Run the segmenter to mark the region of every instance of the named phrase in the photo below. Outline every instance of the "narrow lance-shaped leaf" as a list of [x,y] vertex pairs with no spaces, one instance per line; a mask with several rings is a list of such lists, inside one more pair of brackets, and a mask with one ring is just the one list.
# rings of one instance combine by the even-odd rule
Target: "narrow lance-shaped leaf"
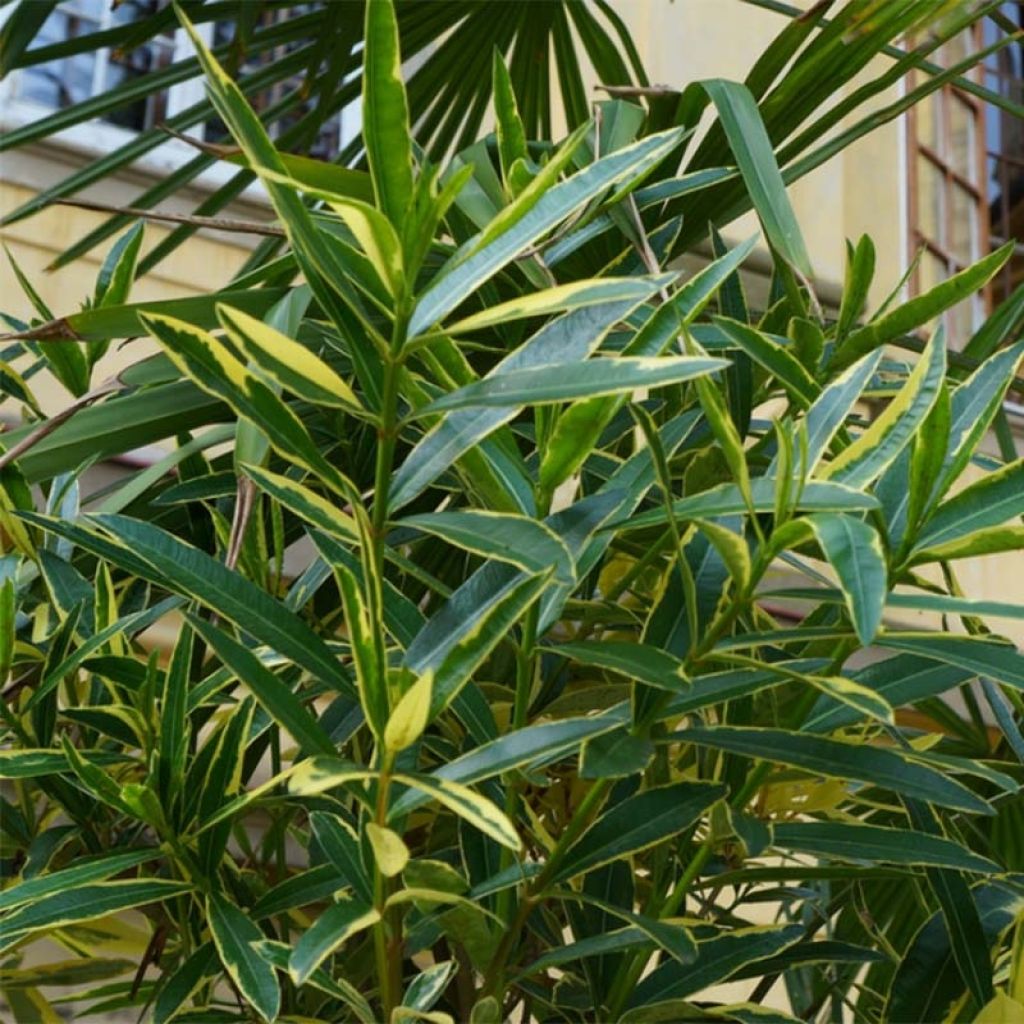
[[[99,516],[96,521],[132,556],[125,567],[162,586],[166,586],[215,610],[308,671],[343,692],[352,693],[351,682],[335,656],[320,637],[304,622],[263,591],[207,554],[151,524],[121,516]],[[112,552],[115,563],[119,562],[116,547]],[[145,568],[137,565],[137,559],[145,559]]]
[[851,617],[861,643],[866,646],[872,642],[881,625],[888,589],[886,564],[880,537],[871,526],[849,515],[835,514],[818,514],[810,517],[806,520],[838,577]]
[[256,945],[266,937],[249,918],[223,895],[214,892],[207,899],[207,916],[212,937],[222,964],[243,997],[264,1021],[271,1022],[277,1017],[280,1005],[280,989],[274,968],[257,952]]
[[274,327],[242,312],[220,304],[217,308],[218,319],[228,335],[250,359],[283,388],[311,403],[360,411],[360,405],[350,386],[316,355],[303,345],[288,337]]
[[558,582],[572,584],[575,578],[573,560],[563,541],[546,525],[530,518],[473,509],[459,509],[411,516],[396,522],[396,526],[413,528],[441,538],[457,546],[483,556],[512,564],[525,571],[534,574],[547,572],[553,566]]
[[389,714],[388,694],[384,674],[387,668],[379,663],[370,615],[360,582],[345,564],[335,563],[334,568],[341,593],[361,703],[368,722],[377,738],[382,738]]
[[776,823],[772,829],[772,844],[782,850],[792,850],[849,861],[866,860],[911,865],[926,865],[987,873],[1000,870],[995,863],[948,839],[908,829],[877,826],[859,823],[806,821]]
[[670,735],[673,741],[690,742],[750,757],[786,764],[829,777],[855,779],[880,786],[901,794],[973,813],[992,814],[990,805],[957,781],[892,750],[877,746],[870,746],[768,728],[750,728],[727,726],[686,729]]
[[294,693],[264,665],[256,655],[222,630],[197,617],[190,616],[189,621],[226,666],[254,695],[259,703],[273,719],[295,739],[306,754],[335,754],[335,746],[322,727]]
[[[418,774],[395,774],[395,782],[418,789],[448,808],[500,844],[516,852],[520,850],[522,843],[514,825],[503,812],[490,801],[462,784]],[[389,816],[393,820],[395,816],[393,808]]]
[[611,359],[597,358],[580,363],[552,365],[513,371],[481,380],[435,400],[414,414],[419,417],[439,412],[467,408],[550,404],[574,399],[625,393],[638,389],[665,386],[712,373],[729,365],[723,359],[679,356],[658,358],[622,357]]
[[772,247],[806,277],[811,277],[813,273],[802,236],[789,200],[775,156],[774,149],[753,96],[745,85],[721,79],[711,79],[701,83],[714,104],[754,207]]
[[613,807],[600,817],[567,851],[552,881],[565,880],[654,845],[680,833],[725,794],[725,787],[718,784],[685,782],[651,789],[636,795]]
[[[640,174],[655,166],[675,148],[683,133],[675,128],[646,138],[632,145],[600,159],[558,185],[549,188],[503,231],[502,224],[495,224],[497,232],[492,238],[485,234],[481,245],[451,270],[440,277],[420,297],[409,326],[409,338],[415,337],[435,324],[516,256],[580,207],[613,185]],[[531,199],[527,189],[520,198],[521,206]],[[581,132],[575,140],[576,144],[583,139]]]
[[564,656],[578,663],[607,669],[665,690],[683,692],[689,688],[690,682],[683,662],[670,653],[652,645],[622,641],[590,641],[586,642],[572,642],[548,648],[551,652]]
[[320,964],[354,935],[376,924],[380,919],[380,914],[372,907],[360,901],[352,900],[337,903],[320,913],[313,925],[300,936],[293,949],[288,964],[289,973],[297,985],[304,985]]
[[819,477],[861,488],[876,478],[890,465],[911,440],[930,412],[941,388],[946,366],[945,336],[941,327],[933,336],[902,389],[859,437],[819,471]]
[[363,111],[363,136],[378,205],[396,228],[401,226],[410,206],[413,190],[413,169],[408,107],[402,73],[397,21],[392,0],[371,0],[367,3],[364,36]]

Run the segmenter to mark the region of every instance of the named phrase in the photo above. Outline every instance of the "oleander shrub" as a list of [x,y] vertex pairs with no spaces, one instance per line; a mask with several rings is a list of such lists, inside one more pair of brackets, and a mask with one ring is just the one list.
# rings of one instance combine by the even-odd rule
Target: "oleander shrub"
[[[4,358],[28,355],[54,372],[73,396],[66,418],[43,419],[25,374],[5,366],[2,386],[27,422],[4,436],[0,632],[2,671],[0,978],[12,1021],[51,1021],[66,1003],[85,1021],[127,1010],[154,1022],[287,1021],[860,1021],[1017,1020],[1024,1011],[1023,658],[989,620],[1024,617],[1024,608],[969,596],[957,583],[962,559],[1024,548],[1024,476],[1002,408],[1021,356],[1022,295],[1013,295],[956,354],[935,318],[984,286],[1008,259],[1012,242],[920,297],[864,308],[875,270],[871,240],[851,245],[840,307],[823,311],[784,185],[856,135],[825,142],[801,91],[824,65],[841,77],[922,20],[929,6],[854,2],[790,22],[745,85],[716,79],[670,95],[641,83],[578,117],[565,139],[544,139],[535,94],[523,119],[523,69],[485,48],[498,129],[452,155],[415,144],[398,47],[415,35],[417,5],[371,0],[361,29],[364,169],[315,161],[272,142],[235,79],[192,30],[203,3],[175,13],[193,34],[213,108],[238,147],[218,153],[263,183],[281,231],[223,291],[133,306],[143,227],[119,236],[82,311],[12,325]],[[95,460],[166,436],[177,440],[160,462],[94,494],[84,481]],[[774,270],[757,302],[740,273],[758,238],[727,245],[720,231],[747,208],[757,212]],[[110,344],[143,334],[163,349],[106,382],[92,368]],[[988,5],[948,6],[937,33],[955,34]],[[145,639],[150,627],[172,622],[177,638],[166,658]],[[894,626],[909,612],[931,613],[933,630]],[[675,258],[701,246],[702,267],[682,273]],[[725,980],[743,984],[745,998],[714,999]],[[716,112],[710,132],[694,135],[704,108]],[[576,6],[546,5],[553,26]],[[800,148],[781,145],[808,118]],[[981,447],[994,430],[1002,455]]]

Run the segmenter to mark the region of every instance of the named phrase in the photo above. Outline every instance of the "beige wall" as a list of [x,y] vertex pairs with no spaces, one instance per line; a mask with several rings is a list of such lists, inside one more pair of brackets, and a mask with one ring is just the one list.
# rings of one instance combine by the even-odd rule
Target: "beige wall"
[[[56,317],[76,312],[93,292],[96,276],[117,235],[72,264],[49,274],[45,269],[62,251],[107,219],[104,214],[62,206],[53,206],[0,230],[0,238]],[[202,231],[134,285],[133,302],[178,297],[225,285],[249,253],[247,236]],[[82,158],[54,146],[0,155],[0,213],[6,214],[22,205],[40,189],[53,184],[82,163]],[[114,205],[131,204],[132,198],[153,182],[143,176],[126,176],[91,187],[82,197]],[[19,286],[7,258],[0,253],[0,310],[24,320],[34,315],[33,309]],[[139,340],[120,350],[115,346],[93,372],[97,383],[112,371],[153,351],[148,342]],[[45,412],[54,413],[68,404],[69,396],[57,382],[42,372],[29,382]],[[195,191],[161,203],[161,209],[184,213],[191,212],[204,193]],[[268,208],[248,201],[231,208],[234,216],[265,220],[270,216]],[[167,228],[151,223],[146,225],[143,252],[147,252],[169,233]]]
[[[903,271],[906,250],[903,242],[901,124],[895,120],[864,138],[790,187],[790,196],[810,254],[817,279],[826,284],[843,282],[846,240],[868,233],[875,239],[878,251],[877,274],[870,301],[879,302],[896,285]],[[615,6],[632,31],[652,82],[679,88],[691,82],[714,77],[743,81],[753,64],[787,22],[784,17],[737,0],[624,0]],[[729,237],[743,238],[758,229],[753,215],[747,215],[728,229]],[[898,92],[892,88],[876,107],[897,99]],[[887,66],[881,60],[868,69],[874,77]],[[868,78],[867,73],[849,87],[854,88]]]

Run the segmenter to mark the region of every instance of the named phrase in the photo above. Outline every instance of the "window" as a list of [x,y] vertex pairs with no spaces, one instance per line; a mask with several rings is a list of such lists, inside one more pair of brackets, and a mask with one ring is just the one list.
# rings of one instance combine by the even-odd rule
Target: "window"
[[[991,243],[998,246],[1010,238],[1017,239],[1024,237],[1024,120],[1007,111],[993,108],[989,113],[986,129],[986,159],[988,194],[988,215]],[[988,61],[985,68],[985,83],[988,88],[1016,104],[1024,103],[1024,45],[1019,40],[1003,48]],[[1024,253],[1018,245],[1018,250],[993,284],[993,296],[998,301],[1009,295],[1024,279]],[[1002,14],[1015,25],[1024,25],[1024,3],[1009,3],[1002,6]],[[986,22],[986,44],[996,41],[998,29],[992,22]]]
[[[908,198],[910,258],[918,260],[909,280],[912,294],[924,292],[1010,239],[1024,235],[1024,122],[956,85],[946,84],[908,112]],[[990,310],[1024,279],[1023,246],[1000,275],[984,292],[948,311],[943,318],[952,347],[962,347]],[[928,58],[941,66],[950,67],[998,40],[1013,25],[1021,24],[1022,3],[1003,3],[998,21],[989,18],[938,47]],[[1003,47],[965,77],[1017,103],[1021,102],[1024,83],[1021,45],[1015,42]]]
[[[172,27],[125,54],[106,48],[20,69],[3,83],[4,121],[28,122],[40,117],[42,107],[51,111],[76,104],[187,58],[193,52],[185,31]],[[109,0],[61,0],[44,24],[33,44],[33,49],[85,36],[147,17],[166,6],[169,0],[123,0],[115,5]],[[194,78],[109,112],[101,118],[106,124],[136,132],[156,127],[173,115],[205,99],[201,79]],[[278,111],[269,124],[270,134],[277,139],[316,104],[316,97],[299,93],[304,78],[300,63],[292,62],[298,71],[249,96],[250,101],[258,112]],[[351,106],[328,117],[314,140],[300,140],[316,158],[332,159],[358,130],[358,116]],[[304,42],[253,50],[238,71],[240,77],[271,68]],[[232,40],[233,24],[229,21],[202,24],[197,27],[210,45],[219,46]],[[228,133],[218,119],[213,118],[190,130],[209,141],[222,141]],[[309,4],[265,11],[257,28],[284,17],[294,17],[319,5]],[[108,136],[83,147],[99,150],[124,143]],[[178,143],[167,143],[168,151],[178,146],[184,159],[193,154]],[[84,139],[80,131],[72,142],[81,148]]]
[[[180,42],[172,29],[123,55],[105,48],[96,53],[82,53],[60,60],[23,69],[15,77],[14,98],[26,100],[54,109],[70,106],[172,64]],[[51,45],[130,22],[154,13],[160,5],[159,0],[126,0],[114,7],[106,0],[63,0],[45,21],[35,42],[36,47]],[[168,95],[161,93],[119,109],[104,117],[108,122],[136,131],[151,127],[166,118]]]

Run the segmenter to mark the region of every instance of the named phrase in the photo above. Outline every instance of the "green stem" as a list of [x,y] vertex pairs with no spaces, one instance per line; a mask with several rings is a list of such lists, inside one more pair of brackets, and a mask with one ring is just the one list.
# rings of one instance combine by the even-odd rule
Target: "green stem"
[[511,961],[511,954],[529,915],[556,873],[568,850],[587,827],[599,809],[613,781],[609,779],[600,779],[591,787],[561,834],[544,867],[520,902],[514,919],[505,930],[485,975],[487,981],[484,994],[495,995],[499,1003],[503,1002],[505,969]]
[[[385,357],[378,444],[376,454],[374,494],[371,515],[371,562],[375,580],[366,580],[366,591],[372,595],[377,589],[374,582],[383,580],[388,516],[388,499],[398,432],[399,379],[401,368],[400,356],[406,338],[408,315],[399,309],[396,315],[389,351]],[[374,905],[382,917],[374,928],[374,949],[383,1019],[390,1022],[393,1009],[399,1004],[402,973],[401,911],[399,907],[385,908],[393,885],[375,862],[373,878]],[[386,828],[392,764],[388,751],[382,746],[379,752],[380,775],[378,781],[374,820],[379,827]],[[381,609],[373,606],[371,610],[378,664],[382,673],[387,671],[386,640]],[[387,689],[387,678],[380,682]]]

